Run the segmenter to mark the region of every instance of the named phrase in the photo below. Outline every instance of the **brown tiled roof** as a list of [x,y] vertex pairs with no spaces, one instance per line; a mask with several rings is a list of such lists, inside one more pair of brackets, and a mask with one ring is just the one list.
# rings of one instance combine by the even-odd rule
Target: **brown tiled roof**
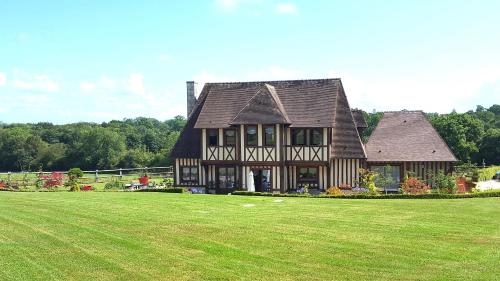
[[247,124],[290,124],[290,121],[286,112],[276,92],[274,87],[268,84],[264,84],[236,116],[231,122],[230,125]]
[[[279,115],[272,117],[280,119],[278,123],[285,123],[293,127],[333,127],[332,138],[334,143],[331,150],[331,157],[340,158],[367,158],[361,141],[346,97],[340,79],[317,79],[315,80],[298,80],[222,83],[207,83],[204,87],[193,112],[172,153],[173,158],[200,156],[200,128],[225,128],[241,122],[274,123],[268,116],[258,116],[257,111],[261,110],[266,112],[270,110],[275,113],[279,111],[285,120],[281,120]],[[270,97],[277,104],[271,106],[267,105],[257,110],[257,104]],[[251,101],[260,90],[262,96]],[[268,94],[264,95],[263,88],[267,88]]]
[[346,96],[342,85],[340,85],[339,90],[336,95],[334,109],[334,122],[332,132],[332,140],[331,157],[336,158],[366,158],[366,154],[361,140]]
[[201,130],[194,128],[196,122],[198,118],[204,103],[210,87],[204,87],[194,107],[192,112],[189,116],[187,122],[180,135],[176,143],[173,148],[170,156],[173,158],[201,158]]
[[367,128],[367,124],[364,118],[362,110],[357,109],[353,109],[352,112],[353,117],[357,128]]
[[277,95],[283,106],[287,114],[292,127],[331,127],[334,122],[333,117],[335,100],[341,86],[340,79],[318,79],[316,80],[263,81],[259,82],[213,83],[206,84],[210,89],[205,103],[194,128],[222,128],[229,127],[231,122],[249,101],[264,84],[268,84],[274,87]]
[[422,111],[400,111],[398,112],[385,112],[374,131],[370,137],[366,145],[367,161],[374,162],[394,162],[417,161],[457,161],[457,160],[447,145],[427,119],[425,115]]

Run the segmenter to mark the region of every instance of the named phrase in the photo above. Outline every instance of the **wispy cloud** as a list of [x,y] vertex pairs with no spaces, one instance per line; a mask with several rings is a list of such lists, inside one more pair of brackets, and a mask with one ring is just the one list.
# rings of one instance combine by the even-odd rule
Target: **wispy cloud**
[[276,5],[276,12],[280,14],[296,14],[298,13],[298,9],[296,5],[291,3],[280,3]]
[[59,84],[55,81],[50,78],[46,75],[35,75],[33,78],[25,80],[18,79],[14,80],[14,88],[25,90],[41,91],[50,92],[56,92],[59,88]]
[[5,85],[7,80],[6,75],[5,73],[1,72],[0,73],[0,87]]

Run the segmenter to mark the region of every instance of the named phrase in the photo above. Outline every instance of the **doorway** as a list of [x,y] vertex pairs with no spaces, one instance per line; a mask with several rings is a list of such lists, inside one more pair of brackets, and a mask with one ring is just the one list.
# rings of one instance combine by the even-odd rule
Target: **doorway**
[[271,170],[269,169],[252,169],[254,179],[255,189],[256,192],[270,192],[271,190]]

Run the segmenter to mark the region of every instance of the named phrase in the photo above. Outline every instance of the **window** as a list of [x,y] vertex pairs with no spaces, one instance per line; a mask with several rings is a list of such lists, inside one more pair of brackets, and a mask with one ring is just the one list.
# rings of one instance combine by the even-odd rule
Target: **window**
[[186,184],[197,184],[198,182],[198,167],[194,166],[190,166],[186,167],[181,167],[181,183]]
[[304,145],[306,144],[305,131],[304,129],[292,129],[292,145]]
[[208,146],[218,146],[218,130],[216,129],[209,129],[208,132]]
[[311,129],[310,134],[310,145],[321,145],[323,144],[322,129]]
[[236,144],[236,131],[232,129],[228,129],[224,131],[224,145],[227,146],[235,146]]
[[246,131],[246,145],[249,146],[256,146],[258,145],[257,136],[257,126],[247,126]]
[[235,168],[233,167],[219,167],[218,171],[219,173],[219,180],[218,185],[219,189],[234,189],[235,187]]
[[264,145],[267,146],[274,146],[276,141],[275,140],[275,130],[274,126],[264,126]]
[[318,178],[317,175],[318,175],[317,171],[318,171],[316,167],[301,167],[300,169],[299,167],[298,181],[301,182],[316,182]]

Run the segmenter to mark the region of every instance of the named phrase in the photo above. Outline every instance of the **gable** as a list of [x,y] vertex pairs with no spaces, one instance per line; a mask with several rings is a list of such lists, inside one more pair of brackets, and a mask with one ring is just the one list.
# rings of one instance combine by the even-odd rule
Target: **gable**
[[277,95],[274,87],[268,84],[264,84],[257,92],[247,103],[231,122],[230,125],[249,124],[290,124],[287,114],[278,96]]

